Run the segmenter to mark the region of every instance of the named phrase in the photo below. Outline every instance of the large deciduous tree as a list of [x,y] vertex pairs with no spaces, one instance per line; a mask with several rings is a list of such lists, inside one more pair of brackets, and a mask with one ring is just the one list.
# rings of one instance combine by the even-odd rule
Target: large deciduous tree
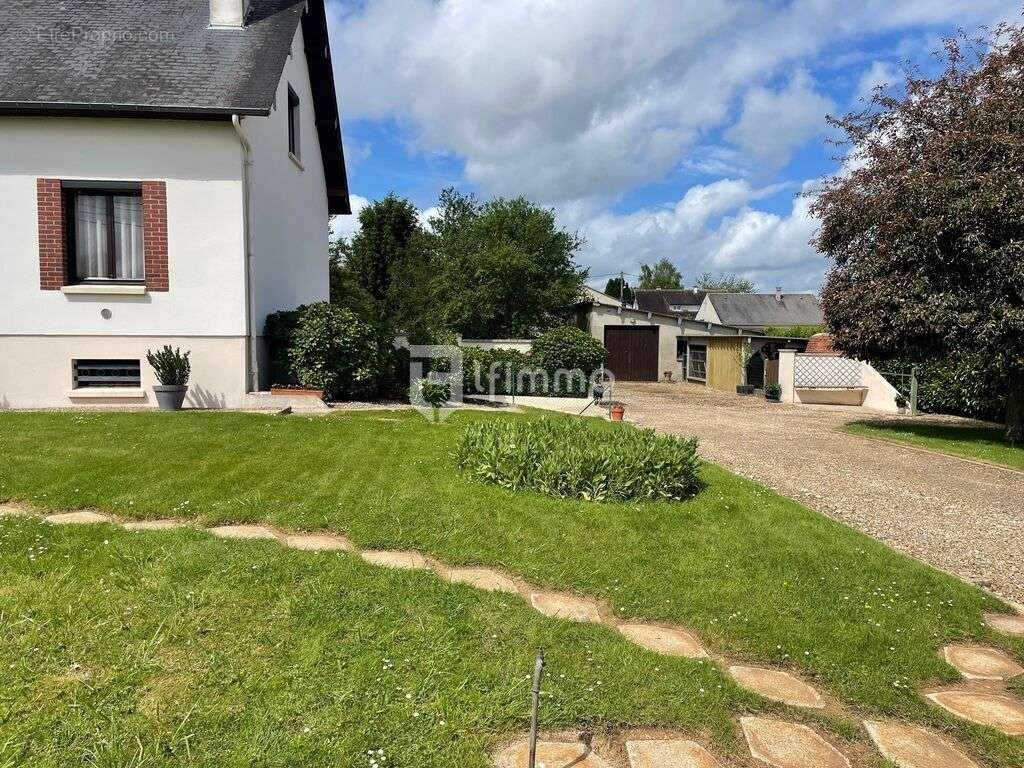
[[449,188],[440,195],[439,212],[430,222],[434,235],[432,301],[437,327],[450,329],[471,338],[531,337],[562,322],[560,313],[579,301],[586,274],[573,260],[582,243],[578,235],[559,229],[552,211],[539,207],[522,198],[510,199],[498,198],[482,204],[474,197]]
[[380,200],[367,205],[359,214],[360,229],[352,238],[344,255],[344,265],[355,281],[377,301],[386,304],[394,274],[404,260],[415,256],[422,234],[418,210],[413,203],[392,193]]
[[992,360],[991,370],[1006,370],[1008,394],[1006,440],[1024,442],[1024,30],[1018,25],[1002,25],[985,40],[947,40],[942,74],[931,78],[910,70],[901,96],[877,90],[868,109],[830,121],[845,134],[852,151],[844,171],[824,184],[811,209],[822,222],[814,244],[835,261],[821,293],[825,317],[840,349],[864,359],[928,359],[964,351]]
[[681,289],[683,280],[682,274],[668,259],[662,258],[653,267],[649,265],[642,265],[638,287],[642,290],[665,289]]

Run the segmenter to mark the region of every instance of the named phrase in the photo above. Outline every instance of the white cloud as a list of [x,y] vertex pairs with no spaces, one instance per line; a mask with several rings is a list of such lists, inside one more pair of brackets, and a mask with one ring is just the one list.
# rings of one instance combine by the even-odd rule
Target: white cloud
[[[808,244],[818,225],[809,212],[810,200],[802,195],[795,197],[791,210],[786,216],[753,209],[749,204],[778,192],[778,187],[754,188],[747,181],[723,180],[710,185],[693,187],[672,207],[646,209],[625,215],[602,213],[589,216],[576,205],[559,210],[561,224],[578,229],[587,241],[582,257],[594,276],[622,271],[638,275],[640,265],[668,257],[682,272],[689,285],[704,271],[738,273],[768,289],[780,284],[788,290],[816,290],[824,272],[826,261]],[[601,287],[607,278],[598,276],[593,283]],[[813,187],[806,183],[800,191],[805,192]]]
[[869,69],[862,74],[858,84],[856,97],[858,102],[866,102],[870,100],[877,86],[896,87],[904,82],[904,77],[900,68],[890,62],[874,61]]
[[352,215],[340,215],[332,217],[330,226],[332,239],[340,237],[349,238],[358,231],[360,227],[358,217],[359,213],[369,204],[368,198],[353,194],[350,197]]
[[822,133],[825,127],[825,115],[834,111],[835,105],[831,99],[815,91],[811,76],[804,70],[798,70],[785,88],[776,91],[759,87],[748,90],[743,100],[743,106],[740,120],[726,132],[726,137],[749,155],[775,167],[784,166],[793,151],[809,139]]
[[[332,37],[344,116],[398,120],[412,135],[414,149],[449,151],[464,159],[466,176],[489,193],[526,194],[540,201],[608,200],[695,162],[694,149],[707,143],[708,133],[731,124],[738,104],[746,105],[734,136],[749,157],[736,159],[738,166],[767,158],[778,165],[802,135],[806,138],[827,104],[799,74],[807,61],[837,42],[859,40],[863,35],[953,22],[967,25],[1013,14],[1018,0],[974,0],[965,4],[942,0],[864,0],[854,5],[840,0],[646,0],[637,4],[612,0],[363,0],[355,4],[331,3]],[[793,79],[789,88],[773,94],[764,87],[780,77]],[[799,108],[795,117],[784,111],[787,104]],[[758,126],[758,114],[771,122]]]

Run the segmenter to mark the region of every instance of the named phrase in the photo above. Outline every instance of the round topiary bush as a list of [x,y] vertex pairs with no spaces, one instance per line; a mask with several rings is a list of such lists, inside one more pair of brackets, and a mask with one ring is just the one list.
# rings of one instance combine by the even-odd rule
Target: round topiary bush
[[291,369],[300,385],[304,387],[324,390],[329,398],[341,400],[375,396],[381,381],[387,376],[390,358],[377,329],[359,318],[351,311],[326,302],[322,302],[304,307],[295,325],[288,354]]
[[587,378],[604,363],[605,349],[602,344],[585,331],[571,326],[563,326],[544,333],[533,342],[530,358],[533,365],[550,373],[560,370],[581,370]]
[[537,420],[488,420],[475,423],[467,429],[461,440],[458,456],[460,466],[471,478],[515,491],[529,490],[564,498],[576,498],[591,501],[680,500],[690,497],[700,489],[696,439],[681,439],[626,425],[612,425],[591,419],[544,419]]

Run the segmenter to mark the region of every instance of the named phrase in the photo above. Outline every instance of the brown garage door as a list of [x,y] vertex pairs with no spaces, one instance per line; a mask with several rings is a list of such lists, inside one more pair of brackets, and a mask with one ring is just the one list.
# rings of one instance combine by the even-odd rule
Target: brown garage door
[[655,325],[643,327],[605,327],[606,367],[619,381],[658,381],[658,329]]

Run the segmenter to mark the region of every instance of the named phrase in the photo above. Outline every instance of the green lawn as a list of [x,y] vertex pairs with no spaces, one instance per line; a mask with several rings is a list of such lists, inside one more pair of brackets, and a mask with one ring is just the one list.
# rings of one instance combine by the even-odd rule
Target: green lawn
[[854,434],[897,441],[962,457],[984,461],[1017,469],[1024,470],[1024,447],[1007,445],[1003,440],[1003,429],[999,427],[971,426],[960,426],[948,424],[879,422],[866,421],[848,424],[845,429]]
[[[0,523],[4,572],[0,621],[17,642],[0,650],[0,670],[14,663],[13,681],[0,679],[0,766],[22,764],[17,751],[32,741],[55,765],[95,753],[97,765],[145,765],[102,745],[137,738],[151,761],[170,761],[190,744],[200,765],[250,765],[256,753],[270,755],[261,765],[366,765],[365,748],[389,749],[397,766],[483,765],[486,745],[525,728],[527,675],[535,646],[549,646],[557,689],[546,724],[665,725],[706,732],[728,746],[732,717],[752,705],[716,672],[691,662],[666,660],[631,647],[603,628],[576,626],[537,617],[517,598],[488,596],[442,584],[427,574],[391,574],[347,556],[289,553],[272,544],[218,542],[196,532],[128,536],[111,528],[72,532],[9,519]],[[996,636],[982,625],[981,612],[1001,608],[995,599],[716,466],[703,467],[704,492],[685,503],[598,504],[511,493],[463,480],[452,453],[468,419],[517,417],[465,412],[437,426],[410,412],[373,412],[308,419],[235,414],[0,414],[0,496],[51,508],[95,507],[129,517],[189,516],[205,523],[267,521],[284,527],[341,531],[362,547],[417,548],[451,564],[495,564],[539,584],[603,595],[621,615],[676,622],[694,628],[711,648],[737,659],[793,665],[859,715],[902,717],[944,729],[998,766],[1024,763],[1023,743],[949,718],[924,704],[915,689],[957,677],[935,654],[947,640],[977,639],[1024,657],[1024,643]],[[851,720],[827,718],[821,728],[858,739]],[[84,683],[65,680],[69,664],[98,670]],[[30,561],[27,548],[37,540],[47,549]],[[65,726],[69,696],[80,703]]]

